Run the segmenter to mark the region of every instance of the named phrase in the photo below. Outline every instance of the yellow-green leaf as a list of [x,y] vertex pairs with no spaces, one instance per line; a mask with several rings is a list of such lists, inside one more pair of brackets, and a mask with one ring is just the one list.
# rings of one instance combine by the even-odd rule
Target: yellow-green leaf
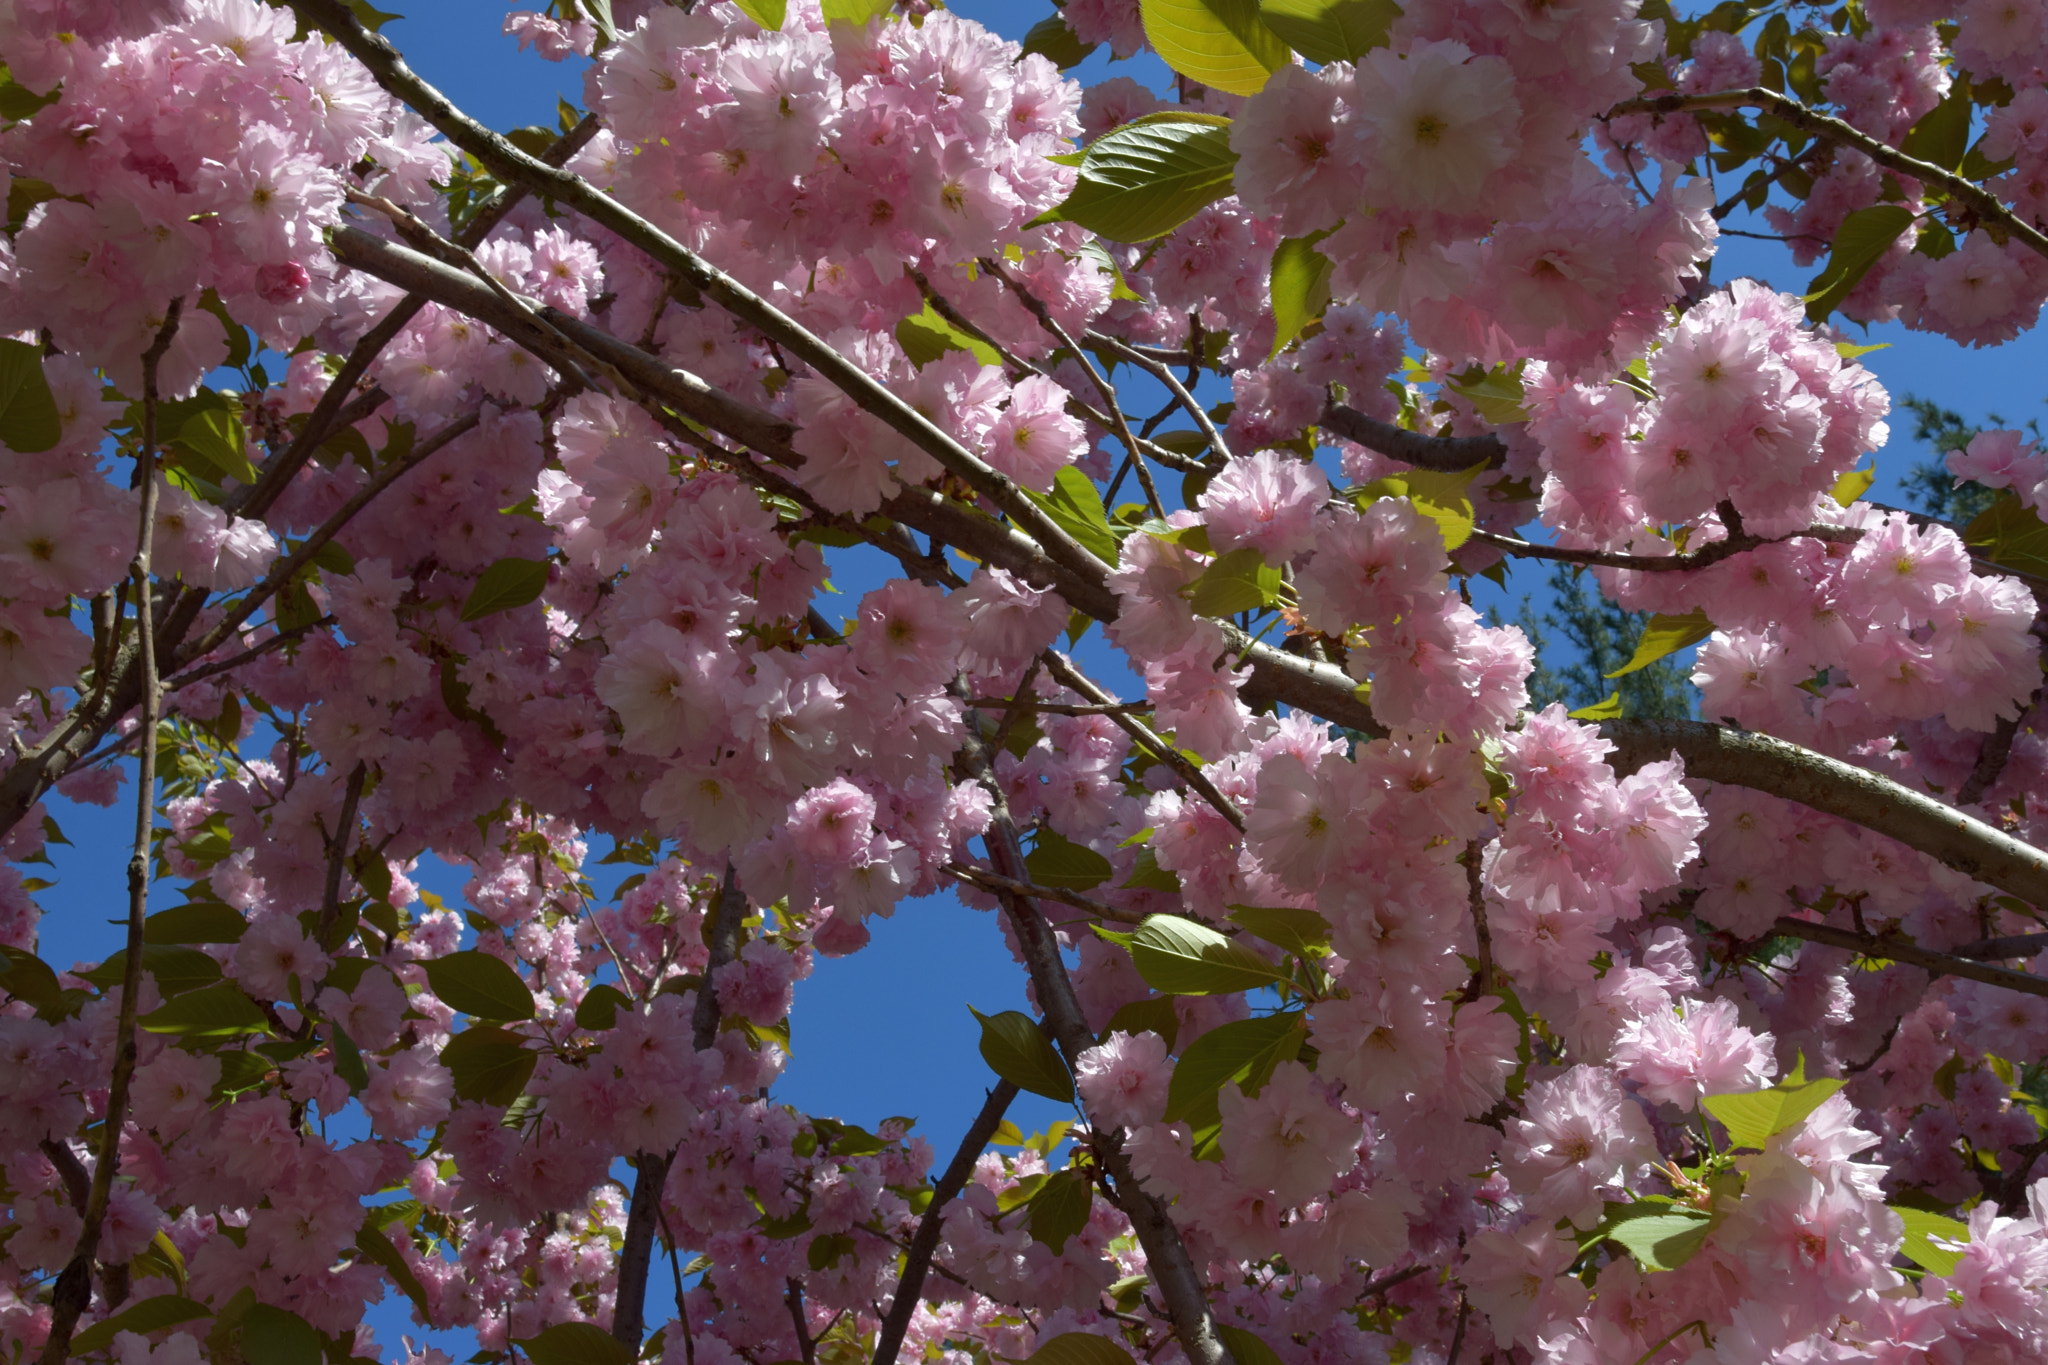
[[1838,504],[1846,508],[1851,506],[1869,490],[1875,479],[1874,467],[1870,469],[1853,469],[1840,476],[1831,490],[1831,495]]
[[1853,211],[1846,216],[1832,243],[1827,265],[1810,283],[1805,297],[1808,318],[1816,324],[1824,322],[1891,246],[1915,221],[1914,213],[1897,204],[1878,204]]
[[1315,909],[1232,905],[1229,919],[1257,937],[1302,958],[1320,956],[1330,951],[1331,925]]
[[1150,915],[1132,936],[1131,951],[1140,975],[1156,990],[1175,995],[1227,994],[1285,981],[1286,977],[1261,955],[1202,924],[1176,915]]
[[1677,1270],[1703,1246],[1711,1221],[1710,1215],[1669,1204],[1646,1201],[1615,1208],[1596,1231],[1597,1235],[1623,1245],[1646,1272]]
[[177,449],[197,460],[217,483],[231,477],[245,484],[253,484],[259,476],[246,451],[246,432],[238,414],[222,409],[210,408],[195,412],[182,423],[173,442]]
[[1571,718],[1584,721],[1592,721],[1616,718],[1623,714],[1619,690],[1611,692],[1603,701],[1567,712]]
[[1897,1206],[1893,1209],[1905,1224],[1902,1254],[1932,1274],[1946,1276],[1953,1273],[1964,1252],[1935,1246],[1930,1239],[1935,1238],[1961,1243],[1969,1242],[1968,1226],[1957,1220],[1924,1210]]
[[1445,381],[1451,392],[1467,400],[1487,421],[1500,425],[1528,421],[1524,388],[1518,373],[1504,366],[1482,371],[1475,367]]
[[1129,1352],[1107,1337],[1088,1333],[1068,1332],[1042,1342],[1026,1361],[1024,1365],[1136,1365]]
[[1026,869],[1034,884],[1074,891],[1088,890],[1107,881],[1112,874],[1112,866],[1104,856],[1049,829],[1043,829],[1037,836],[1035,846],[1026,859]]
[[71,1353],[81,1355],[110,1346],[116,1334],[126,1331],[145,1335],[209,1316],[213,1313],[205,1304],[177,1295],[161,1295],[139,1301],[118,1313],[79,1331],[70,1342]]
[[1099,494],[1091,480],[1077,468],[1068,465],[1056,473],[1052,493],[1042,495],[1025,489],[1026,495],[1079,544],[1106,564],[1115,565],[1119,558],[1119,547]]
[[1258,10],[1269,29],[1305,58],[1319,64],[1357,60],[1373,49],[1386,44],[1390,27],[1404,10],[1391,0],[1263,0]]
[[1318,232],[1308,236],[1284,239],[1275,251],[1270,274],[1270,297],[1276,328],[1269,359],[1279,354],[1311,320],[1321,315],[1330,302],[1329,280],[1334,266],[1315,246],[1328,233]]
[[269,1021],[263,1010],[233,981],[221,981],[215,984],[184,993],[137,1021],[145,1031],[181,1037],[217,1038],[268,1031]]
[[1027,1225],[1033,1239],[1045,1245],[1056,1255],[1062,1254],[1068,1240],[1087,1226],[1093,1203],[1093,1186],[1088,1169],[1071,1166],[1050,1176],[1029,1200]]
[[896,329],[896,337],[913,365],[920,369],[950,350],[967,351],[985,365],[1001,365],[1001,358],[992,346],[960,329],[936,312],[928,300],[923,312],[900,321]]
[[979,1049],[985,1061],[997,1075],[1020,1088],[1064,1103],[1072,1100],[1074,1093],[1073,1080],[1062,1059],[1032,1019],[1020,1012],[1009,1010],[990,1017],[968,1006],[982,1027]]
[[1217,1329],[1238,1365],[1284,1365],[1279,1355],[1260,1338],[1245,1328],[1219,1323]]
[[1087,149],[1074,190],[1063,203],[1033,222],[1072,221],[1111,241],[1142,242],[1174,230],[1205,206],[1234,192],[1233,172],[1238,156],[1230,147],[1228,126],[1181,115],[1162,120],[1145,118],[1101,136]]
[[1628,663],[1620,669],[1605,676],[1611,679],[1635,672],[1677,651],[1697,643],[1712,634],[1714,627],[1702,608],[1682,616],[1672,616],[1660,613],[1653,616]]
[[1700,1105],[1726,1128],[1732,1141],[1742,1147],[1762,1150],[1770,1138],[1801,1123],[1846,1083],[1836,1078],[1805,1079],[1802,1067],[1773,1087],[1761,1091],[1710,1095],[1703,1097]]
[[786,18],[786,0],[734,0],[738,8],[764,30],[777,31],[781,29]]
[[1217,558],[1182,592],[1196,614],[1213,617],[1222,617],[1260,609],[1271,604],[1282,583],[1281,571],[1267,563],[1262,552],[1252,547],[1241,547]]
[[1964,541],[1984,557],[2006,568],[2038,575],[2048,575],[2048,528],[2036,513],[2024,506],[2013,493],[2005,492],[1988,508],[1971,522],[1964,532]]
[[20,453],[38,453],[54,447],[61,436],[61,420],[43,372],[41,347],[20,341],[0,339],[0,442]]
[[1235,1081],[1246,1095],[1256,1094],[1278,1064],[1295,1059],[1306,1036],[1304,1016],[1296,1011],[1235,1021],[1218,1026],[1192,1041],[1181,1054],[1170,1082],[1165,1116],[1169,1122],[1188,1119],[1196,1130],[1217,1122],[1218,1094],[1223,1085]]
[[1169,67],[1192,80],[1233,94],[1252,95],[1262,89],[1271,73],[1290,60],[1289,47],[1261,20],[1258,0],[1141,0],[1141,18],[1148,39]]

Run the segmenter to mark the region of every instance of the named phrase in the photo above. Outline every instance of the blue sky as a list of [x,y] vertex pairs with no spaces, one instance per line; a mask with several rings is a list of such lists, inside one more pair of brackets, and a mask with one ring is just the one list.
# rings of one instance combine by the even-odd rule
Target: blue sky
[[[944,1161],[992,1078],[977,1054],[969,1002],[987,1012],[1022,1007],[1024,976],[1004,948],[993,919],[944,896],[903,905],[892,919],[873,923],[873,945],[849,960],[826,961],[798,992],[793,1024],[794,1061],[775,1096],[802,1109],[870,1125],[890,1114],[916,1115]],[[557,96],[581,103],[581,75],[517,52],[514,41],[498,33],[503,7],[470,0],[433,0],[385,29],[416,69],[475,116],[500,129],[554,121]],[[1874,328],[1865,340],[1892,344],[1863,360],[1895,393],[1931,397],[1971,419],[1994,409],[2017,423],[2040,412],[2048,347],[2036,333],[2004,348],[1978,352],[1894,326]],[[120,942],[116,924],[124,912],[123,866],[132,817],[121,807],[103,811],[53,800],[52,807],[73,845],[51,849],[59,885],[44,893],[43,955],[60,964],[102,957]],[[1799,293],[1812,271],[1793,268],[1781,247],[1726,238],[1715,278],[1752,274]],[[851,614],[859,593],[894,565],[874,553],[840,552],[833,577],[847,595],[836,602],[841,614]],[[1017,38],[1052,9],[1044,3],[1006,5],[965,0],[951,7]],[[1929,452],[1913,450],[1903,432],[1880,458],[1875,498],[1898,500],[1896,477]],[[1083,657],[1107,685],[1135,688],[1096,630]],[[1062,1107],[1026,1094],[1011,1111],[1026,1132],[1063,1116]],[[1509,617],[1523,592],[1540,592],[1542,568],[1519,572],[1508,595],[1487,587]],[[459,899],[462,876],[446,868],[428,871],[424,884],[447,898]],[[1164,68],[1152,62],[1121,64],[1116,72],[1160,82]],[[379,1314],[388,1352],[403,1318]],[[1086,78],[1108,73],[1100,53],[1081,70]],[[176,903],[175,893],[159,889],[153,907]]]

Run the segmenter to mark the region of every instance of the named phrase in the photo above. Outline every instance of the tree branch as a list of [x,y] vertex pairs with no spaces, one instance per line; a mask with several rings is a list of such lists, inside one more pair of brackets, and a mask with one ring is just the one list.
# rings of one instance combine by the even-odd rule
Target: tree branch
[[999,1080],[970,1126],[938,1181],[912,1238],[889,1309],[879,1327],[871,1365],[894,1365],[940,1240],[946,1207],[958,1196],[1009,1107],[1019,1093],[1019,1087],[1006,1080]]
[[1789,917],[1779,917],[1774,924],[1775,933],[1859,953],[1874,958],[1894,960],[1922,968],[1934,976],[1956,976],[2035,995],[2048,996],[2048,979],[1924,948],[1893,935],[1865,933]]
[[150,879],[151,838],[155,815],[156,745],[162,694],[157,663],[151,580],[157,501],[156,453],[159,367],[179,328],[183,298],[172,299],[163,324],[142,357],[143,383],[141,434],[136,466],[141,494],[136,549],[130,568],[136,602],[141,715],[138,731],[144,738],[140,751],[134,835],[127,871],[128,907],[120,1005],[114,1038],[115,1054],[96,1162],[74,1254],[59,1275],[52,1296],[52,1321],[41,1358],[45,1365],[56,1365],[66,1359],[77,1321],[90,1303],[92,1276],[116,1175],[131,1086],[139,1052],[135,1034],[143,967],[144,923]]
[[1764,538],[1742,533],[1706,545],[1698,551],[1662,556],[1569,548],[1539,544],[1475,528],[1469,538],[1498,548],[1509,554],[1571,564],[1649,572],[1690,571],[1703,569],[1745,552],[1767,545],[1804,537],[1834,543],[1854,543],[1863,534],[1854,528],[1814,525],[1782,537]]
[[[1165,1205],[1141,1187],[1116,1134],[1108,1134],[1097,1148],[1116,1202],[1131,1221],[1184,1352],[1195,1365],[1238,1365],[1217,1331],[1202,1280]],[[1083,1051],[1096,1044],[1061,957],[1058,942],[1046,920],[1027,898],[1004,892],[1000,897],[1027,965],[1038,1002],[1071,1071]],[[997,873],[1016,881],[1027,880],[1019,838],[978,728],[971,719],[959,757],[964,769],[989,792],[993,805],[992,823],[984,841]]]
[[1780,93],[1762,87],[1694,95],[1670,93],[1626,101],[1611,108],[1606,117],[1639,113],[1655,115],[1744,108],[1760,109],[1812,135],[1857,150],[1882,167],[1939,189],[1966,206],[1996,234],[2001,229],[2048,258],[2048,237],[1984,187],[1960,175],[1914,157],[1840,120],[1820,113]]
[[1958,810],[1883,776],[1763,734],[1683,720],[1628,719],[1604,722],[1600,729],[1618,748],[1609,761],[1622,774],[1675,752],[1684,760],[1687,777],[1752,787],[1850,821],[1917,849],[1954,868],[2034,905],[2048,907],[2048,855]]
[[326,876],[315,938],[324,951],[333,952],[338,944],[332,940],[332,931],[339,916],[341,883],[349,844],[355,831],[359,803],[366,783],[367,771],[365,763],[359,760],[346,779],[343,803],[336,830],[329,842]]
[[991,894],[1011,894],[1055,901],[1111,921],[1134,924],[1141,923],[1148,917],[1142,913],[1126,910],[1084,897],[1075,892],[1014,879],[977,867],[946,863],[939,871]]
[[755,292],[588,182],[534,157],[460,111],[445,96],[411,71],[392,44],[363,27],[344,0],[292,0],[292,7],[307,23],[321,28],[359,59],[386,92],[410,105],[450,140],[508,183],[523,184],[580,213],[628,241],[839,388],[847,396],[1015,519],[1058,561],[1081,576],[1100,578],[1109,569],[1025,497],[1020,488],[868,373]]
[[1507,449],[1499,437],[1492,434],[1470,437],[1431,436],[1386,423],[1340,403],[1330,402],[1316,421],[1319,428],[1387,457],[1424,469],[1459,474],[1478,465],[1496,469],[1505,463]]
[[[653,1235],[661,1216],[660,1199],[677,1149],[665,1153],[641,1151],[635,1157],[635,1177],[624,1236],[618,1256],[612,1337],[637,1352],[644,1334],[645,1293],[652,1262]],[[701,1052],[715,1046],[721,1020],[713,978],[719,969],[736,959],[748,906],[729,863],[710,912],[707,941],[710,952],[698,989],[692,1019],[693,1050]]]
[[[1246,828],[1243,813],[1202,771],[1200,767],[1160,736],[1141,718],[1121,710],[1107,711],[1111,721],[1165,763],[1240,833]],[[1109,705],[1117,700],[1088,679],[1067,657],[1049,649],[1042,654],[1048,669],[1056,681],[1098,704]]]

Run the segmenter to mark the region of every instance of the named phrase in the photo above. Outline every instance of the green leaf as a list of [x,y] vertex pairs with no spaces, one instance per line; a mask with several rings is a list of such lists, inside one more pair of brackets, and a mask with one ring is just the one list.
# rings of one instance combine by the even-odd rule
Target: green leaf
[[506,558],[493,563],[480,575],[461,609],[460,620],[468,622],[528,604],[538,599],[548,583],[549,569],[547,562],[520,558]]
[[1858,360],[1861,356],[1891,347],[1892,343],[1859,344],[1845,340],[1835,342],[1835,348],[1839,356],[1846,361]]
[[1880,204],[1853,211],[1846,216],[1832,243],[1828,263],[1810,283],[1805,297],[1808,319],[1817,324],[1825,321],[1897,239],[1913,225],[1915,215],[1902,205]]
[[1660,613],[1653,616],[1628,663],[1618,670],[1605,676],[1612,679],[1643,669],[1658,660],[1707,638],[1715,629],[1702,608],[1682,616],[1672,616]]
[[970,1010],[981,1024],[980,1054],[996,1074],[1020,1088],[1062,1102],[1070,1102],[1074,1096],[1073,1081],[1063,1061],[1034,1021],[1019,1011],[1007,1011],[988,1017],[969,1005]]
[[231,477],[245,484],[254,484],[259,474],[246,453],[246,432],[238,414],[220,409],[205,409],[186,418],[172,442],[179,450],[192,456],[220,483]]
[[1701,1100],[1701,1107],[1722,1123],[1735,1145],[1762,1150],[1770,1138],[1801,1123],[1846,1083],[1842,1079],[1826,1078],[1805,1081],[1802,1069],[1765,1091],[1708,1095]]
[[[210,956],[192,947],[144,943],[143,948],[143,970],[156,980],[161,994],[167,999],[219,981],[222,975],[220,965]],[[122,984],[126,967],[127,952],[125,948],[117,951],[89,973],[78,974],[109,994]]]
[[763,29],[771,32],[781,30],[786,18],[786,0],[735,0],[736,7]]
[[0,945],[0,988],[16,999],[29,1003],[40,1017],[48,1018],[64,1012],[64,993],[55,971],[33,953],[7,945]]
[[1626,1205],[1609,1205],[1609,1215],[1595,1231],[1595,1236],[1620,1243],[1646,1272],[1677,1270],[1703,1246],[1712,1220],[1707,1213],[1684,1209],[1672,1204],[1644,1201]]
[[[1321,64],[1343,61],[1355,62],[1374,48],[1387,44],[1389,27],[1404,11],[1391,0],[1263,0],[1258,9],[1264,22],[1282,40],[1308,60]],[[1241,1356],[1239,1365],[1249,1365]]]
[[1164,891],[1176,895],[1183,889],[1178,875],[1161,867],[1157,860],[1156,852],[1148,847],[1140,850],[1131,875],[1122,885],[1124,889],[1144,889]]
[[893,0],[822,0],[822,15],[828,23],[840,21],[863,25],[879,15],[887,14],[893,6]]
[[369,4],[367,0],[347,0],[348,7],[360,22],[372,32],[378,32],[385,23],[402,17],[399,13],[382,11]]
[[522,1092],[535,1067],[538,1054],[525,1048],[519,1036],[501,1029],[485,1026],[474,1026],[455,1035],[441,1053],[440,1060],[451,1072],[456,1093],[462,1098],[500,1106],[510,1105]]
[[1044,495],[1025,490],[1027,496],[1084,548],[1108,565],[1115,565],[1119,558],[1119,547],[1097,490],[1085,474],[1070,465],[1057,472],[1052,493]]
[[1893,1211],[1899,1215],[1906,1227],[1901,1251],[1907,1258],[1932,1274],[1943,1276],[1951,1275],[1964,1254],[1960,1251],[1935,1247],[1929,1239],[1936,1237],[1960,1243],[1969,1242],[1969,1230],[1966,1224],[1952,1218],[1921,1209],[1894,1206]]
[[0,117],[12,122],[28,119],[41,109],[57,101],[62,95],[61,86],[55,86],[45,94],[36,94],[9,78],[0,81]]
[[137,1021],[145,1031],[187,1038],[218,1038],[268,1032],[269,1020],[263,1010],[245,994],[235,982],[222,980],[213,985],[185,993]]
[[1275,250],[1270,273],[1270,298],[1277,331],[1268,359],[1276,357],[1301,331],[1310,320],[1321,315],[1330,302],[1329,281],[1334,264],[1315,247],[1328,232],[1318,232],[1307,236],[1284,239]]
[[381,1268],[418,1309],[423,1319],[431,1319],[431,1309],[423,1286],[397,1249],[381,1229],[384,1225],[376,1222],[377,1213],[372,1212],[356,1235],[355,1245],[361,1257]]
[[1476,366],[1445,382],[1446,387],[1453,393],[1467,400],[1487,421],[1500,425],[1528,421],[1528,414],[1525,405],[1525,391],[1518,373],[1504,366],[1482,371]]
[[1287,44],[1261,20],[1258,0],[1141,0],[1141,15],[1146,37],[1171,69],[1193,80],[1231,94],[1250,95],[1260,92],[1272,72],[1290,60]]
[[1262,956],[1202,924],[1178,916],[1149,915],[1132,937],[1131,952],[1140,975],[1156,990],[1173,995],[1228,994],[1286,981],[1286,977]]
[[1056,1255],[1062,1254],[1069,1238],[1087,1227],[1095,1191],[1087,1169],[1071,1166],[1048,1177],[1028,1203],[1027,1225],[1033,1239],[1045,1245]]
[[1088,147],[1075,188],[1065,202],[1033,222],[1072,221],[1107,239],[1120,242],[1141,242],[1170,232],[1207,205],[1234,192],[1233,172],[1238,156],[1230,147],[1228,128],[1177,117],[1171,121],[1135,122],[1104,135]]
[[920,369],[950,350],[967,351],[985,365],[1001,366],[1001,357],[992,346],[960,329],[939,314],[928,300],[922,313],[906,318],[897,325],[895,335],[913,365]]
[[529,1020],[535,1016],[535,1002],[529,989],[508,962],[477,950],[466,950],[423,963],[433,993],[452,1008],[479,1018],[501,1021]]
[[118,1313],[78,1332],[71,1340],[71,1352],[81,1354],[109,1347],[116,1333],[127,1331],[145,1335],[209,1316],[213,1311],[204,1304],[178,1295],[161,1295],[140,1301]]
[[609,1030],[615,1026],[617,1012],[622,1008],[632,1010],[632,1002],[623,992],[610,984],[601,984],[590,988],[576,1009],[575,1020],[577,1027],[591,1031]]
[[2035,512],[2025,507],[2010,491],[2001,494],[1992,505],[1973,519],[1964,532],[1963,538],[1970,547],[2000,566],[2037,575],[2048,575],[2048,528]]
[[1621,717],[1623,710],[1619,689],[1613,691],[1602,701],[1567,712],[1570,718],[1585,721],[1595,721]]
[[1279,1063],[1296,1059],[1306,1035],[1305,1017],[1297,1011],[1224,1023],[1193,1040],[1181,1054],[1170,1081],[1165,1116],[1168,1122],[1189,1119],[1198,1129],[1216,1121],[1218,1093],[1223,1085],[1236,1080],[1247,1095],[1255,1094]]
[[1838,504],[1846,508],[1851,506],[1866,493],[1875,481],[1875,467],[1871,469],[1853,469],[1840,476],[1831,490],[1831,495]]
[[1284,1365],[1276,1352],[1261,1339],[1245,1328],[1219,1323],[1216,1328],[1238,1365]]
[[1104,1027],[1101,1036],[1104,1040],[1112,1033],[1120,1031],[1133,1036],[1141,1032],[1150,1031],[1158,1034],[1171,1050],[1177,1038],[1178,1015],[1173,996],[1161,995],[1126,1003],[1118,1008]]
[[61,420],[43,372],[41,347],[12,339],[0,341],[0,442],[19,453],[38,453],[54,447],[63,434]]
[[1063,71],[1077,65],[1096,49],[1097,44],[1084,44],[1059,15],[1055,14],[1035,24],[1026,34],[1019,57],[1035,53],[1045,56]]
[[369,1079],[367,1067],[360,1050],[352,1038],[338,1026],[332,1026],[331,1042],[334,1054],[334,1068],[336,1075],[347,1083],[352,1094],[359,1094],[367,1087]]
[[240,1329],[243,1359],[268,1365],[322,1365],[324,1355],[320,1334],[305,1319],[287,1310],[260,1303],[251,1307],[243,1318]]
[[1024,1365],[1135,1365],[1133,1358],[1125,1349],[1108,1337],[1069,1331],[1040,1344]]
[[1282,582],[1281,570],[1268,564],[1262,552],[1247,545],[1216,558],[1182,593],[1196,614],[1213,617],[1224,617],[1260,609],[1273,603]]
[[1455,472],[1413,470],[1381,478],[1359,488],[1354,496],[1360,505],[1388,496],[1406,496],[1417,511],[1435,522],[1448,551],[1455,550],[1469,539],[1477,517],[1469,492],[1470,485],[1485,466],[1477,465],[1470,470]]
[[1232,905],[1229,919],[1257,937],[1305,959],[1323,955],[1330,950],[1331,926],[1321,914],[1311,909]]
[[559,1323],[544,1330],[535,1336],[517,1342],[533,1365],[633,1365],[635,1352],[593,1323]]
[[1104,856],[1049,829],[1039,831],[1034,849],[1026,858],[1026,869],[1034,884],[1076,891],[1086,890],[1106,882],[1112,874],[1112,866]]
[[1969,81],[1959,76],[1954,79],[1946,97],[1912,126],[1900,146],[1902,153],[1949,171],[1957,170],[1963,163],[1967,149],[1972,119],[1972,94]]

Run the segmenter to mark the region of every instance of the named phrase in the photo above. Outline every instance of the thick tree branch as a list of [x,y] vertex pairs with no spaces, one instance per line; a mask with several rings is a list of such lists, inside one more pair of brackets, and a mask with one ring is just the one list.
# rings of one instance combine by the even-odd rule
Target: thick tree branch
[[1317,419],[1317,425],[1323,430],[1395,460],[1421,468],[1458,474],[1477,466],[1495,468],[1505,464],[1506,447],[1498,436],[1450,437],[1425,435],[1378,420],[1343,404],[1331,402]]
[[2044,257],[2048,255],[2048,236],[1985,188],[1963,176],[1903,152],[1837,118],[1822,114],[1780,93],[1759,87],[1693,95],[1670,93],[1626,101],[1610,110],[1607,117],[1637,113],[1658,115],[1744,108],[1760,109],[1809,134],[1861,152],[1878,165],[1938,189],[1963,204],[1995,233],[2010,234]]
[[1894,936],[1858,932],[1789,917],[1779,917],[1773,928],[1778,934],[1864,954],[1869,957],[1904,962],[1921,968],[1936,976],[1956,976],[2035,995],[2048,996],[2048,979],[1966,958],[1929,950]]
[[980,1156],[1002,1122],[1007,1109],[1020,1092],[1017,1086],[1006,1080],[999,1080],[970,1126],[938,1181],[912,1238],[887,1314],[881,1319],[871,1365],[894,1365],[942,1234],[945,1211],[962,1190]]
[[1618,746],[1610,761],[1618,772],[1627,773],[1675,752],[1684,760],[1687,777],[1746,786],[1791,800],[1881,833],[2036,906],[2048,907],[2048,855],[1958,810],[1882,776],[1767,735],[1691,721],[1628,719],[1605,722],[1601,731]]
[[1972,959],[1989,960],[2030,957],[2048,947],[2048,933],[2032,933],[2019,935],[1984,939],[1956,947],[1952,951],[1955,956]]
[[341,884],[349,846],[355,833],[359,803],[365,787],[367,772],[365,763],[358,761],[346,779],[343,802],[336,829],[329,841],[328,860],[322,900],[317,921],[316,941],[329,953],[339,946],[333,939],[333,929],[339,917]]

